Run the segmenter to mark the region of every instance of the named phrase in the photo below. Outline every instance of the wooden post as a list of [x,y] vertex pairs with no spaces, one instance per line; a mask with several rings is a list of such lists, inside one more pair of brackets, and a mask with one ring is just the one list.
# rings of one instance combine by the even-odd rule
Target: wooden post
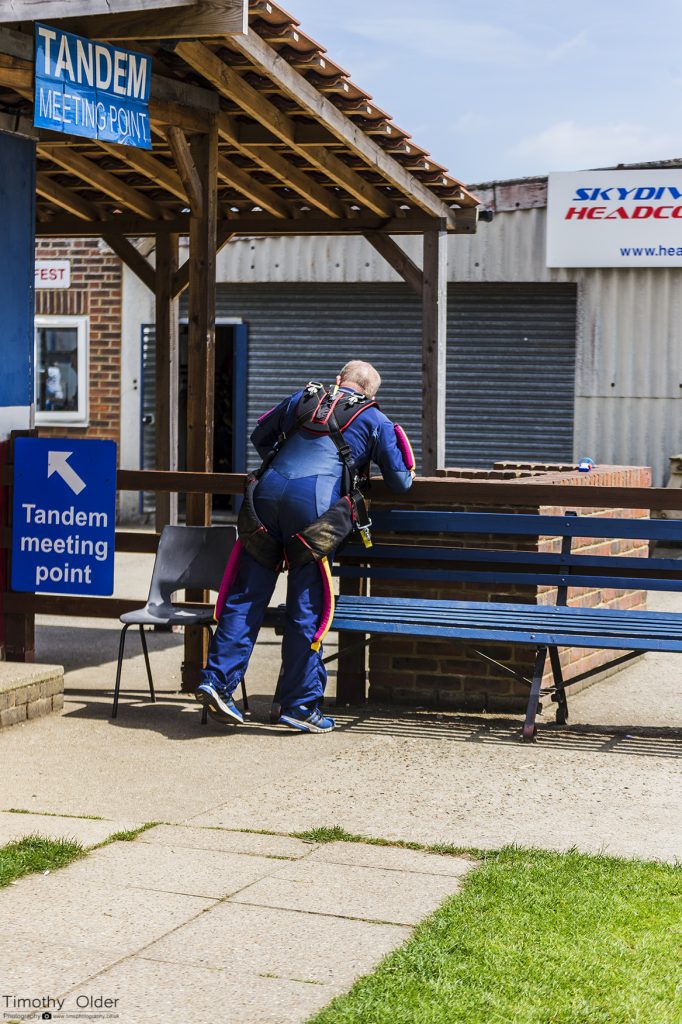
[[[156,469],[176,471],[178,467],[178,386],[179,348],[177,302],[173,295],[173,281],[178,268],[178,236],[173,234],[160,234],[156,236],[156,393],[155,416]],[[156,495],[156,530],[159,534],[165,525],[177,522],[177,495],[159,491]]]
[[447,276],[448,240],[445,221],[435,221],[433,230],[424,233],[423,311],[422,360],[423,382],[422,413],[422,476],[433,476],[436,470],[445,466],[446,404],[447,301]]
[[[194,137],[191,148],[201,194],[200,216],[193,211],[190,220],[190,260],[188,330],[187,470],[204,473],[212,471],[215,361],[215,335],[218,135],[216,119],[212,117],[211,132]],[[194,628],[185,631],[185,658],[182,677],[183,691],[190,692],[195,689],[207,654],[205,630]],[[212,497],[208,494],[188,494],[186,520],[188,525],[210,525]],[[209,595],[202,592],[187,592],[187,600],[207,600]]]

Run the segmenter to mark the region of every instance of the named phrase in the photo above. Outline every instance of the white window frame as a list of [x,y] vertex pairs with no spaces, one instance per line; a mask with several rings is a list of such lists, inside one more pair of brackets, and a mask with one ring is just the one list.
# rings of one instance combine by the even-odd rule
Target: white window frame
[[[34,328],[34,384],[35,422],[36,426],[45,425],[62,426],[87,426],[89,422],[89,317],[80,315],[42,315],[35,317]],[[73,411],[38,411],[40,369],[39,361],[38,328],[77,328],[78,358],[78,409]]]

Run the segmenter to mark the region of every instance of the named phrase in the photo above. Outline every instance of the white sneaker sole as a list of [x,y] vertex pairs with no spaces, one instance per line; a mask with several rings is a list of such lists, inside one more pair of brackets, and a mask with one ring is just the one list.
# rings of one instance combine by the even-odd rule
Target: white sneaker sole
[[298,731],[306,733],[316,733],[323,734],[333,732],[334,726],[330,728],[321,728],[311,723],[299,720],[285,715],[280,715],[279,723],[295,729]]
[[229,706],[224,703],[217,691],[211,689],[210,694],[204,691],[198,691],[196,695],[198,700],[214,715],[224,719],[227,718],[231,721],[239,724],[243,724],[243,717],[239,712],[235,713]]

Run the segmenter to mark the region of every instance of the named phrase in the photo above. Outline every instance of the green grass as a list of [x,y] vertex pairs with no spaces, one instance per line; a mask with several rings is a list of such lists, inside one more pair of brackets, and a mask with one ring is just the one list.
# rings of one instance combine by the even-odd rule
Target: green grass
[[[389,956],[378,969],[316,1016],[313,1024],[679,1024],[682,1020],[682,867],[585,855],[573,851],[566,854],[508,848],[498,852],[482,854],[482,864],[468,875],[462,891],[423,923],[406,945]],[[340,830],[317,830],[304,836],[322,841],[349,838]]]
[[323,844],[341,841],[346,842],[385,847],[395,847],[403,849],[415,850],[449,856],[455,856],[479,860],[487,856],[486,851],[468,847],[462,847],[449,844],[423,844],[415,841],[397,840],[365,836],[348,832],[339,825],[309,829],[301,832],[286,834],[304,841]]
[[100,821],[105,819],[99,816],[89,815],[80,815],[64,814],[57,812],[36,811],[22,808],[7,808],[2,813],[25,814],[30,814],[51,817],[57,817],[70,818],[78,820],[96,820]]
[[151,821],[131,830],[115,832],[101,842],[89,848],[89,851],[98,849],[116,842],[133,842],[138,836],[162,823],[158,821]]
[[32,835],[0,847],[0,888],[7,885],[25,875],[37,872],[43,872],[63,867],[85,855],[83,847],[77,842],[67,839],[55,840],[36,835]]

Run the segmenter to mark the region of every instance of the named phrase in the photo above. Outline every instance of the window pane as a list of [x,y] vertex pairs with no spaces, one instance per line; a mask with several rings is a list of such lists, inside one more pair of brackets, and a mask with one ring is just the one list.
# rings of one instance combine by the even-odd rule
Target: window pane
[[78,412],[78,331],[77,327],[37,327],[37,369],[38,379],[37,412]]

